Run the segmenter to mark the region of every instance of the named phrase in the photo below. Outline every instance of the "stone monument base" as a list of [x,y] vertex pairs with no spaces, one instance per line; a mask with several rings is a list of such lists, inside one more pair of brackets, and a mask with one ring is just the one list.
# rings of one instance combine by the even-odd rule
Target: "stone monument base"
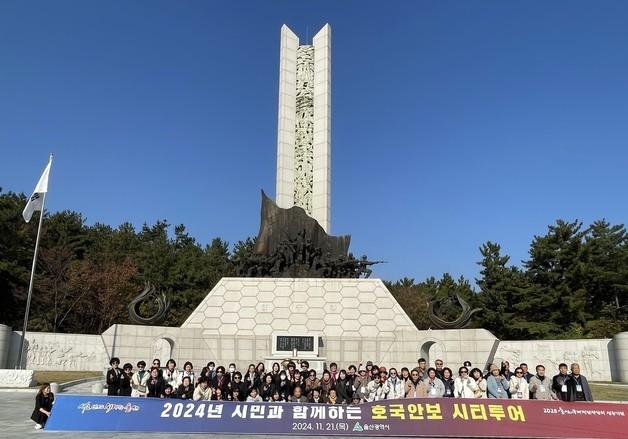
[[[579,362],[583,374],[591,380],[628,382],[628,333],[619,333],[612,339],[522,341],[501,341],[485,329],[439,330],[418,330],[382,282],[377,279],[308,279],[222,278],[180,327],[114,325],[101,335],[61,334],[27,332],[26,337],[26,368],[40,370],[68,370],[101,371],[108,366],[109,358],[116,356],[135,365],[140,359],[148,362],[157,357],[164,364],[172,357],[181,365],[190,360],[198,371],[210,361],[225,365],[235,362],[240,370],[245,370],[248,364],[290,358],[292,353],[277,352],[273,342],[277,334],[312,335],[317,339],[316,355],[299,351],[298,357],[306,356],[311,366],[318,370],[335,361],[341,369],[370,360],[386,367],[414,367],[419,357],[426,358],[431,366],[438,357],[453,369],[468,360],[481,369],[505,359],[513,365],[526,361],[532,370],[536,364],[544,364],[552,373],[560,362]],[[10,343],[5,367],[15,367],[20,332],[14,331],[6,338]]]

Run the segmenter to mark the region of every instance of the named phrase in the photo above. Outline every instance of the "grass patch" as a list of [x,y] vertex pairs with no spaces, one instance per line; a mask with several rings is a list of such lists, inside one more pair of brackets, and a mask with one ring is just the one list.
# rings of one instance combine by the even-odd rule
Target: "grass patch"
[[102,372],[84,371],[34,371],[34,378],[36,382],[36,385],[40,385],[44,383],[50,383],[55,382],[59,384],[84,378],[102,376]]
[[589,384],[593,395],[594,400],[598,401],[602,400],[607,401],[628,401],[628,386],[607,386],[603,385]]

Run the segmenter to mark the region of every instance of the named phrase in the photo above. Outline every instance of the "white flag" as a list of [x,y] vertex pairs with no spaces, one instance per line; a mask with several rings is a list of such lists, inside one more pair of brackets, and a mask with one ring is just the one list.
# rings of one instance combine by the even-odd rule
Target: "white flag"
[[23,212],[23,216],[24,220],[28,223],[32,216],[35,211],[41,211],[43,203],[43,194],[48,191],[48,183],[50,168],[51,168],[52,158],[51,158],[48,163],[41,176],[36,186],[34,191],[27,204]]

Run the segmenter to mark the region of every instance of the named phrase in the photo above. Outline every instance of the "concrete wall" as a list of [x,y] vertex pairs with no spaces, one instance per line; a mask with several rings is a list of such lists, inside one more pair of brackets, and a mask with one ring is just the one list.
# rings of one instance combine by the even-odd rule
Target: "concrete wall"
[[[109,359],[101,336],[97,335],[51,333],[40,332],[26,332],[25,344],[26,360],[25,369],[44,370],[98,371],[109,365]],[[13,368],[17,363],[21,331],[13,331],[11,335],[11,342],[6,368]]]
[[[226,278],[221,280],[192,313],[180,328],[155,326],[114,325],[101,335],[38,333],[28,332],[26,339],[26,368],[38,370],[103,370],[114,355],[134,365],[140,360],[149,362],[158,357],[164,365],[169,358],[174,358],[181,367],[185,361],[191,361],[199,371],[210,359],[223,366],[234,361],[242,370],[250,363],[271,359],[273,333],[319,336],[319,354],[323,362],[335,361],[342,367],[370,360],[388,367],[415,366],[419,357],[425,357],[432,366],[437,357],[455,371],[466,360],[483,370],[492,362],[498,363],[506,358],[513,367],[525,361],[532,370],[538,364],[544,364],[548,374],[556,373],[559,363],[579,362],[585,376],[592,380],[628,382],[628,332],[618,334],[612,339],[528,341],[500,341],[487,330],[481,329],[419,331],[379,279],[278,279]],[[13,368],[16,363],[20,332],[11,332],[7,368]],[[2,356],[2,326],[0,326],[0,360]]]
[[512,370],[521,363],[525,361],[532,373],[538,364],[544,365],[549,376],[557,373],[559,363],[571,364],[575,362],[580,364],[582,374],[590,380],[597,381],[610,381],[613,377],[613,371],[618,365],[613,361],[613,355],[610,348],[611,339],[578,339],[580,340],[501,341],[495,355],[495,363],[499,365],[502,360],[508,360]]

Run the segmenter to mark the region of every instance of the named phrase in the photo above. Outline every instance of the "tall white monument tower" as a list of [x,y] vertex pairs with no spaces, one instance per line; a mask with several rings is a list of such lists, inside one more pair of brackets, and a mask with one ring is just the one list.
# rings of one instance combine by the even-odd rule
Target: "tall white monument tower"
[[321,225],[326,232],[330,234],[331,174],[331,40],[331,27],[327,24],[313,37],[313,44],[300,45],[298,37],[284,24],[281,29],[279,89],[277,170],[276,179],[276,202],[279,207],[288,208],[295,206],[301,207]]

